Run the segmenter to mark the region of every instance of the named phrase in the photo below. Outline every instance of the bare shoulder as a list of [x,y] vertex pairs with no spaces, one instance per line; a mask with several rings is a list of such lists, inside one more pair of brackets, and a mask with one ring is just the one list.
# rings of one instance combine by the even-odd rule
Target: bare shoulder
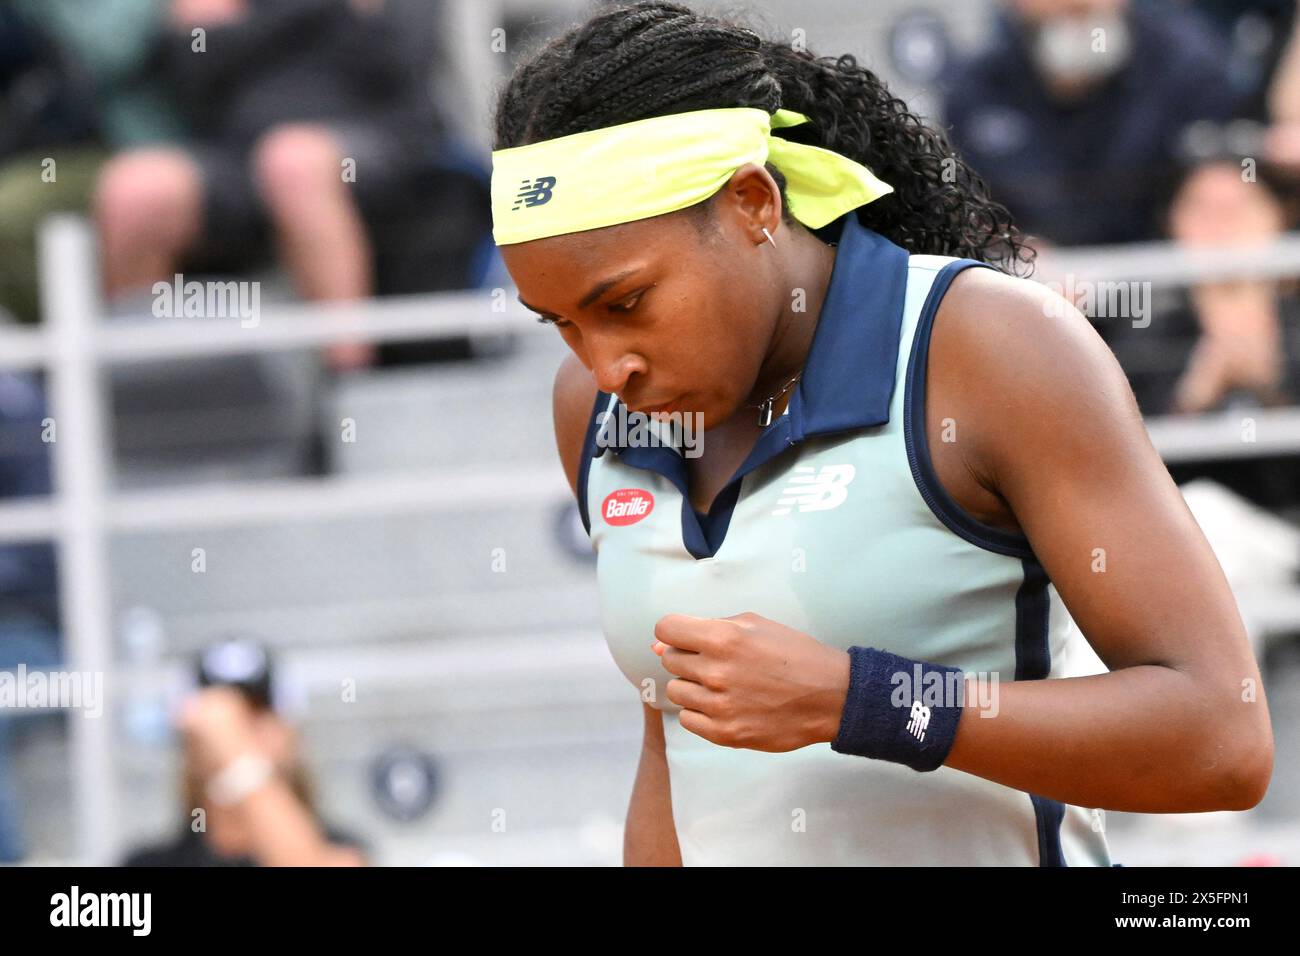
[[977,428],[967,432],[976,442],[974,453],[982,473],[996,482],[999,460],[1016,447],[1059,445],[1065,428],[1078,447],[1121,441],[1138,455],[1151,450],[1130,385],[1113,354],[1089,321],[1066,299],[1037,282],[986,269],[966,269],[956,277],[940,305],[931,336],[930,367],[953,394],[954,402]]
[[576,495],[582,451],[587,427],[598,389],[589,372],[575,355],[569,353],[557,369],[553,391],[553,415],[557,448],[570,486]]
[[1067,300],[1038,282],[987,269],[966,269],[955,278],[937,313],[935,334],[952,342],[970,355],[983,370],[996,375],[1000,369],[1031,385],[1047,382],[1069,385],[1061,376],[1100,376],[1126,386],[1126,380],[1111,352],[1089,321]]

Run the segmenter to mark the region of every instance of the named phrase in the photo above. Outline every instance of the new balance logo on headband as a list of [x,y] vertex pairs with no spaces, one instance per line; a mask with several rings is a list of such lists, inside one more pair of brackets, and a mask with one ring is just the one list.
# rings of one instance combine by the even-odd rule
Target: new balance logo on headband
[[521,206],[530,207],[544,204],[552,198],[556,178],[548,176],[538,178],[534,180],[523,180],[512,210],[518,210]]

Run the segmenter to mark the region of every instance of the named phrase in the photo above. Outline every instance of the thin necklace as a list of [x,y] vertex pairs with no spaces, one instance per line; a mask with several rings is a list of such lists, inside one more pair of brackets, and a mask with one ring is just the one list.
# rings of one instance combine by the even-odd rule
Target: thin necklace
[[777,392],[760,403],[745,406],[759,410],[758,423],[759,427],[767,427],[772,419],[774,402],[787,392],[799,379],[802,374],[802,370]]

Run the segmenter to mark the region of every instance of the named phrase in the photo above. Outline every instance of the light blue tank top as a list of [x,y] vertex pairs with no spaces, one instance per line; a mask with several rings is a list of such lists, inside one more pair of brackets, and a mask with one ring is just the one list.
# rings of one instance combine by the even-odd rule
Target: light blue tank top
[[859,223],[851,212],[819,234],[838,244],[833,272],[805,369],[783,415],[773,421],[706,516],[691,507],[683,448],[596,440],[604,412],[616,412],[617,398],[602,392],[594,405],[580,471],[579,506],[596,550],[602,623],[611,654],[638,693],[663,712],[674,822],[685,865],[1111,865],[1100,813],[1006,787],[945,766],[924,774],[896,764],[836,753],[825,743],[779,755],[717,746],[683,729],[663,688],[671,676],[651,649],[654,623],[668,612],[719,618],[751,610],[839,648],[869,645],[919,660],[997,675],[1000,682],[1101,674],[1106,669],[1073,623],[1025,537],[985,525],[960,509],[936,478],[925,437],[925,380],[930,329],[941,298],[955,274],[977,262],[909,253]]

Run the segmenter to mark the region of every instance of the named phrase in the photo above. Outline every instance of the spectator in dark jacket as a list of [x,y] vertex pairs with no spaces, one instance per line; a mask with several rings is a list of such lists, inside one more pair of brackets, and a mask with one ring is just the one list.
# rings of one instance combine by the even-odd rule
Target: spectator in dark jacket
[[1160,238],[1159,204],[1177,167],[1181,139],[1189,125],[1199,120],[1222,122],[1234,117],[1239,98],[1225,76],[1225,46],[1195,13],[1165,2],[1129,3],[1124,0],[1006,0],[989,47],[958,66],[947,85],[945,111],[956,149],[988,181],[994,197],[1008,206],[1023,230],[1057,245],[1107,244]]

